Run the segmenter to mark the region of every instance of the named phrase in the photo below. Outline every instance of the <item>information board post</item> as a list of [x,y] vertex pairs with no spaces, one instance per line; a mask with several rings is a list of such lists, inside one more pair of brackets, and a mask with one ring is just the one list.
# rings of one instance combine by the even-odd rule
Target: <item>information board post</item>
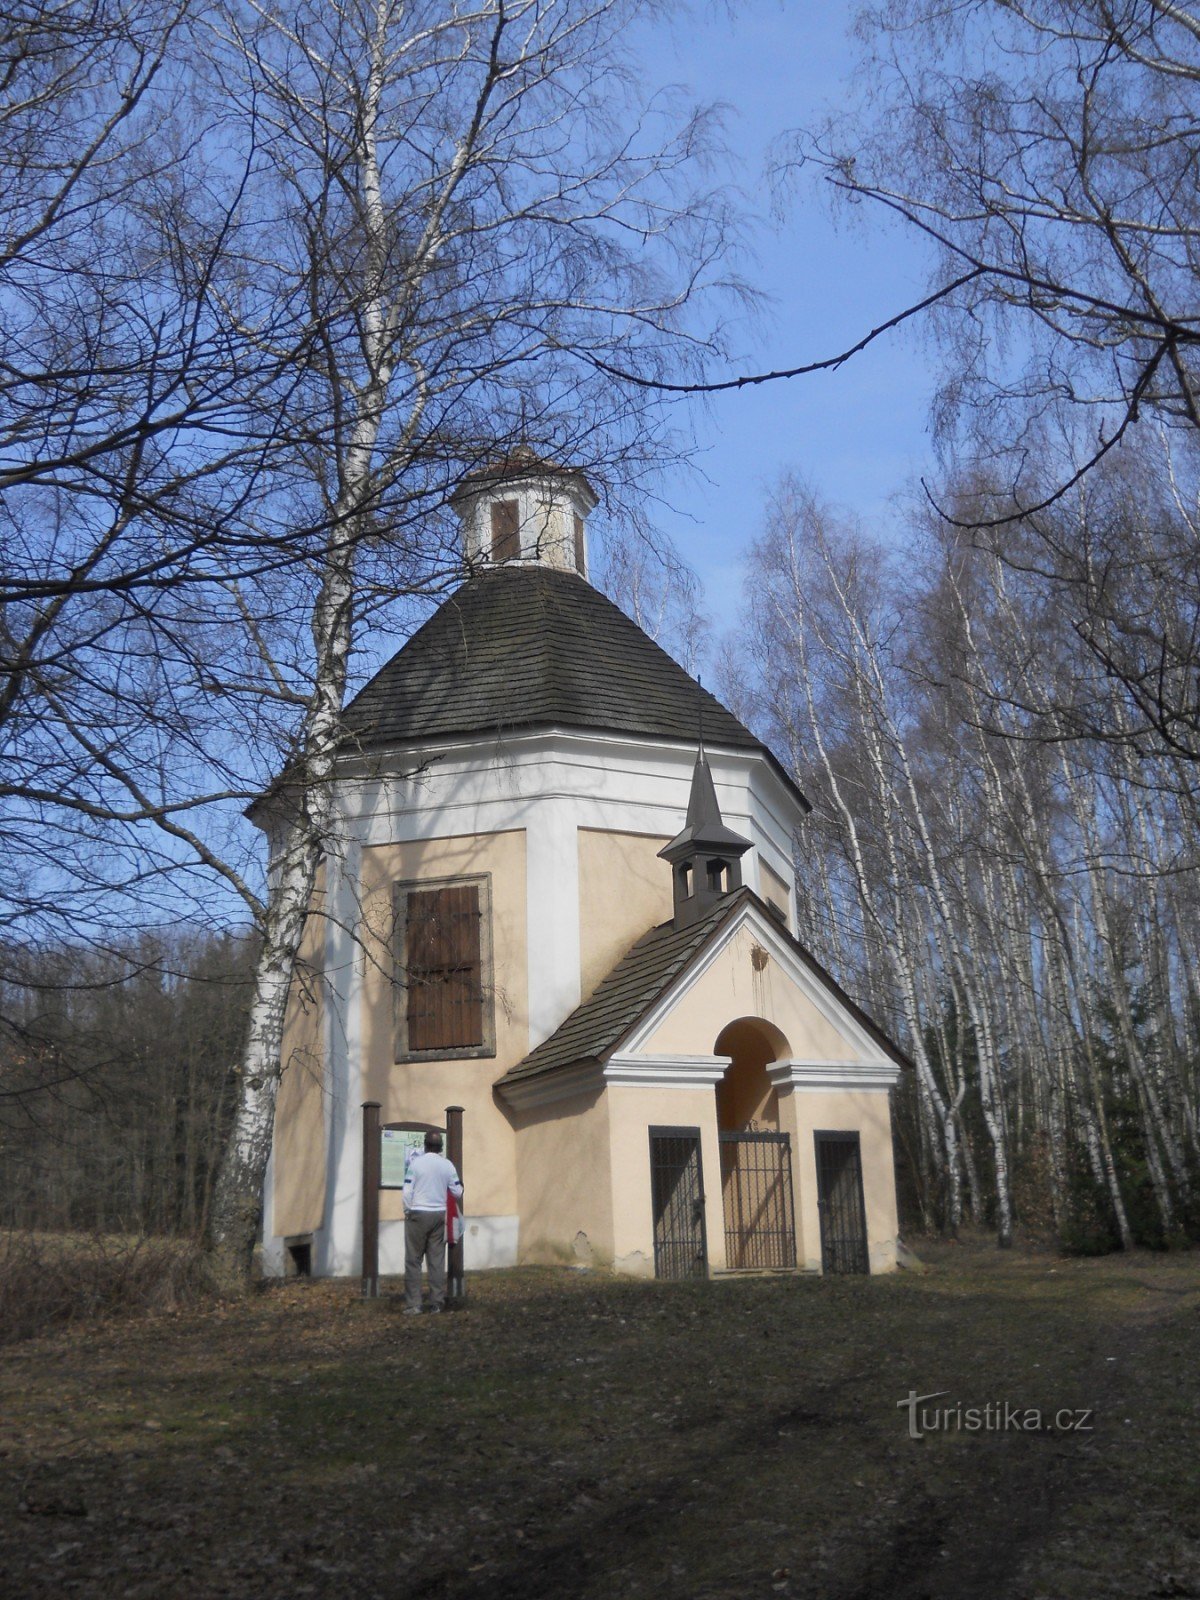
[[[456,1242],[447,1239],[447,1278],[446,1297],[448,1306],[460,1306],[465,1302],[464,1253],[464,1243],[461,1238]],[[464,1109],[460,1106],[446,1107],[446,1128],[447,1156],[463,1180],[463,1119]]]
[[380,1102],[368,1101],[363,1104],[362,1239],[362,1294],[366,1299],[379,1296],[379,1237],[381,1162],[380,1131]]
[[[424,1148],[425,1135],[436,1133],[443,1139],[446,1153],[462,1175],[462,1107],[448,1107],[445,1129],[426,1122],[380,1124],[380,1102],[370,1101],[362,1103],[363,1156],[362,1161],[362,1296],[367,1299],[380,1296],[379,1277],[380,1190],[402,1190],[409,1165]],[[459,1305],[464,1301],[463,1243],[452,1244],[447,1239],[447,1303]]]

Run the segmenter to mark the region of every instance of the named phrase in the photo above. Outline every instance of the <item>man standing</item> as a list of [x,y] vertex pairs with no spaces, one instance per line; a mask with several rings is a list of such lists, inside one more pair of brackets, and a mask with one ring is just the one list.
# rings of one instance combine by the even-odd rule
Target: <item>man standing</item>
[[464,1190],[454,1165],[442,1155],[442,1134],[430,1131],[424,1137],[424,1152],[413,1159],[408,1168],[403,1187],[403,1197],[406,1215],[405,1315],[421,1314],[421,1259],[426,1260],[430,1289],[430,1312],[440,1313],[443,1308],[445,1289],[446,1202],[448,1192],[460,1200]]

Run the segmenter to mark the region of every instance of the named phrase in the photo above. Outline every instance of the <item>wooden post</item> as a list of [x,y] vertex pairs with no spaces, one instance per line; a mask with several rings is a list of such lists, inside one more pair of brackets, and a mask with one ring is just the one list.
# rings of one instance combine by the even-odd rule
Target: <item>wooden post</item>
[[366,1298],[379,1297],[379,1231],[381,1164],[380,1121],[380,1102],[368,1101],[363,1104],[362,1217],[362,1295]]
[[[463,1261],[464,1243],[461,1239],[457,1244],[447,1243],[447,1274],[446,1301],[448,1306],[462,1306],[465,1300],[465,1285]],[[446,1107],[446,1155],[456,1168],[463,1180],[463,1108],[459,1106]]]

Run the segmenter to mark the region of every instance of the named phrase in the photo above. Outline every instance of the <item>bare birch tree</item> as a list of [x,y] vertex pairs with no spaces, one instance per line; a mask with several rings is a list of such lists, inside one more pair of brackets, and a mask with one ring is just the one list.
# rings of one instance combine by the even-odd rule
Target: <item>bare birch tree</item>
[[[451,485],[496,450],[523,443],[595,472],[615,504],[679,444],[654,397],[631,400],[596,363],[607,357],[644,372],[685,371],[713,342],[710,297],[727,294],[731,213],[705,173],[709,121],[660,95],[644,100],[624,39],[638,8],[627,0],[361,0],[131,8],[114,1],[81,14],[40,4],[19,8],[9,33],[0,157],[6,164],[0,478],[8,529],[1,626],[7,921],[17,937],[91,936],[111,919],[249,911],[263,938],[236,1130],[211,1218],[220,1267],[233,1278],[248,1267],[270,1139],[284,1006],[321,856],[337,854],[333,796],[346,685],[370,662],[379,641],[359,638],[366,617],[395,639],[461,572],[445,506]],[[238,812],[276,777],[266,801],[273,859],[265,886]]]
[[[1156,535],[1147,540],[1123,518],[1105,532],[1095,517],[1090,548],[1074,548],[1055,512],[1070,490],[1115,453],[1145,452],[1149,428],[1175,434],[1180,456],[1195,455],[1200,417],[1197,394],[1200,324],[1195,313],[1200,215],[1193,176],[1200,146],[1193,109],[1200,76],[1200,22],[1192,7],[1161,0],[973,0],[949,7],[926,0],[884,0],[862,16],[862,94],[824,127],[789,139],[782,170],[809,165],[865,220],[903,224],[929,241],[936,292],[930,310],[944,368],[936,413],[944,445],[957,461],[979,464],[1003,493],[972,510],[940,505],[1003,556],[1018,517],[1042,542],[1045,579],[1070,584],[1082,634],[1110,675],[1124,685],[1139,728],[1194,761],[1200,753],[1198,582],[1194,544]],[[1165,615],[1148,603],[1147,590],[1167,579],[1174,593]]]
[[[943,1194],[942,1220],[991,1217],[1003,1245],[1016,1225],[1056,1228],[1064,1242],[1086,1249],[1162,1242],[1197,1234],[1196,1053],[1183,1029],[1193,1012],[1194,832],[1177,752],[1137,738],[1123,688],[1106,677],[1038,572],[997,556],[933,518],[899,570],[885,551],[790,481],[773,500],[751,570],[754,619],[745,642],[756,711],[817,803],[797,851],[805,936],[896,1028],[917,1067],[910,1149],[926,1216],[930,1183]],[[1100,716],[1104,737],[1085,739],[1069,708],[1086,703]]]
[[485,0],[472,4],[351,0],[342,6],[252,4],[220,14],[215,68],[225,89],[268,131],[263,142],[271,167],[270,269],[311,306],[317,334],[299,393],[303,427],[296,430],[295,498],[326,537],[312,574],[311,689],[299,719],[293,758],[275,802],[270,895],[258,912],[264,938],[243,1073],[244,1094],[213,1215],[217,1257],[229,1275],[245,1270],[257,1228],[279,1076],[282,1023],[295,957],[322,855],[338,851],[333,795],[356,614],[363,589],[423,587],[451,570],[448,550],[408,531],[444,499],[452,473],[485,456],[507,432],[594,467],[641,468],[662,443],[648,406],[634,407],[584,355],[606,352],[651,367],[688,360],[687,309],[715,274],[727,237],[721,206],[688,187],[704,131],[694,120],[673,128],[637,111],[619,42],[631,8],[614,0],[588,5]]

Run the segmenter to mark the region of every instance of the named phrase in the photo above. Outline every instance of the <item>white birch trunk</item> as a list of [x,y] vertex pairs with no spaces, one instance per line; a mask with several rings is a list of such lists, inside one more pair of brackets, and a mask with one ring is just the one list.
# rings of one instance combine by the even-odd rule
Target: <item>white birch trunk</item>
[[368,377],[358,393],[357,413],[340,470],[340,491],[332,510],[324,570],[311,621],[314,667],[313,692],[300,739],[296,775],[286,786],[298,795],[285,822],[285,844],[273,871],[242,1075],[242,1091],[233,1131],[218,1180],[212,1216],[213,1252],[221,1277],[232,1282],[247,1276],[261,1216],[262,1192],[273,1136],[275,1106],[282,1072],[283,1028],[294,969],[322,855],[335,848],[335,768],[342,732],[341,717],[352,637],[354,556],[373,487],[374,455],[394,366],[389,315],[381,295],[387,250],[387,225],[381,196],[376,131],[383,80],[388,11],[380,0],[364,91],[356,165],[368,238],[362,312],[362,342]]

